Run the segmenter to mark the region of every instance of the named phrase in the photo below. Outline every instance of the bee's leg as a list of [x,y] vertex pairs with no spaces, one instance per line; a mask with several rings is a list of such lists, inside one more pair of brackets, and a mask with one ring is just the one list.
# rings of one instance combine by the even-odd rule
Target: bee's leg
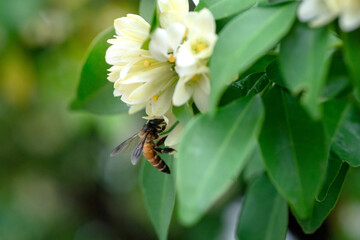
[[157,142],[156,146],[158,147],[162,145],[162,143],[163,145],[167,137],[168,136],[166,136],[162,138]]
[[175,149],[171,148],[161,148],[155,147],[154,150],[160,153],[171,153],[175,151]]

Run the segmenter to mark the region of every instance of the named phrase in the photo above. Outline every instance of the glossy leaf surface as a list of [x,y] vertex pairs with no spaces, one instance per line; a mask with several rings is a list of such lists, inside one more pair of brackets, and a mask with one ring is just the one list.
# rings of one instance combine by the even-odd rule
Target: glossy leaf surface
[[166,163],[170,167],[171,174],[166,174],[159,171],[153,166],[145,159],[143,158],[144,163],[141,170],[141,187],[143,194],[147,211],[159,239],[163,240],[167,239],[168,231],[169,226],[174,207],[175,201],[175,171],[173,162],[174,160],[172,156],[164,154],[160,155]]
[[324,112],[323,120],[325,129],[327,136],[329,147],[329,149],[331,145],[335,136],[341,125],[345,117],[345,116],[349,109],[350,105],[345,99],[333,99],[329,101],[328,101],[323,104]]
[[246,193],[244,202],[242,206],[238,224],[237,235],[238,239],[245,240],[278,240],[285,239],[288,220],[288,210],[286,200],[279,194],[266,175],[267,174],[262,174],[252,183]]
[[191,225],[198,221],[211,205],[221,194],[225,192],[236,178],[243,167],[246,159],[249,156],[256,145],[256,140],[262,123],[263,115],[263,109],[261,100],[259,96],[240,99],[226,106],[219,109],[214,115],[206,114],[198,117],[189,122],[184,131],[178,148],[177,171],[177,184],[179,204],[178,214],[180,219],[184,224]]
[[320,103],[319,101],[321,96],[323,86],[325,82],[325,78],[328,67],[329,59],[328,47],[330,40],[330,34],[328,28],[309,28],[306,24],[297,22],[290,32],[281,42],[279,59],[281,72],[286,86],[290,89],[293,94],[298,94],[303,91],[302,97],[302,102],[305,107],[314,118],[320,118],[321,114]]
[[210,62],[211,82],[210,109],[214,110],[219,101],[221,96],[227,85],[233,81],[236,76],[241,74],[270,49],[285,35],[290,28],[293,22],[295,16],[297,4],[285,4],[280,6],[263,8],[257,7],[251,9],[241,14],[229,22],[221,31]]
[[319,202],[323,201],[327,196],[329,190],[336,179],[340,171],[343,164],[343,162],[336,154],[331,151],[329,155],[329,158],[326,172],[325,179],[323,183],[320,191],[316,199]]
[[352,75],[352,78],[357,88],[358,94],[360,91],[360,70],[359,66],[360,60],[360,46],[359,42],[360,36],[360,29],[355,30],[349,33],[343,33],[344,41],[344,50],[346,58],[347,65]]
[[356,104],[352,104],[349,108],[345,114],[344,119],[341,124],[339,129],[336,134],[332,148],[337,155],[343,160],[352,166],[356,167],[360,166],[360,150],[359,146],[360,140],[360,110]]
[[305,233],[312,233],[321,226],[322,223],[334,207],[338,199],[341,192],[342,186],[346,176],[349,166],[347,163],[343,163],[339,172],[330,188],[328,193],[325,199],[321,202],[315,201],[315,203],[312,215],[304,219],[297,218],[297,220],[300,225]]
[[225,105],[238,98],[246,96],[251,96],[259,93],[268,85],[269,81],[267,77],[264,73],[253,73],[231,84],[226,90],[222,98],[221,99],[220,105]]
[[203,8],[205,8],[209,9],[212,13],[215,19],[225,18],[230,16],[234,14],[245,10],[256,4],[257,0],[240,0],[242,1],[236,0],[201,0],[196,8],[197,11],[199,11]]
[[263,156],[262,158],[260,147],[257,145],[253,152],[247,161],[247,162],[246,166],[243,172],[243,176],[244,180],[248,182],[259,175],[265,170],[263,160]]
[[105,52],[110,45],[107,42],[108,39],[113,38],[114,33],[114,29],[109,29],[100,34],[97,38],[95,38],[90,48],[89,54],[84,64],[81,72],[79,85],[76,98],[71,104],[71,108],[74,110],[83,110],[98,114],[107,114],[126,113],[128,109],[127,105],[120,100],[121,99],[113,97],[113,84],[107,80],[107,69],[111,67],[105,62]]
[[307,217],[311,214],[315,197],[320,189],[326,169],[327,161],[327,144],[323,123],[314,121],[310,117],[300,105],[298,99],[294,98],[290,95],[278,87],[274,87],[264,98],[266,116],[259,140],[267,171],[279,192],[286,198],[296,215],[301,218]]

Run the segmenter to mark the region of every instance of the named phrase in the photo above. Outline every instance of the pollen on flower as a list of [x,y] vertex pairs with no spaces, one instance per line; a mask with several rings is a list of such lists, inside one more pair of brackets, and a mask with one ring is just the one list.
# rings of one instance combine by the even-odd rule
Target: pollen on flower
[[195,81],[194,82],[198,80],[199,79],[199,75],[197,74],[198,75],[194,75],[191,79],[191,81]]
[[157,101],[158,101],[159,96],[158,95],[154,95],[152,98],[152,100],[156,102]]
[[151,62],[148,60],[144,60],[144,66],[146,67],[150,67],[151,66]]
[[196,48],[196,52],[198,52],[198,53],[202,51],[207,48],[207,45],[203,43],[198,43],[200,44],[197,44]]
[[173,54],[171,54],[168,59],[168,60],[170,63],[174,63],[176,59],[175,58]]

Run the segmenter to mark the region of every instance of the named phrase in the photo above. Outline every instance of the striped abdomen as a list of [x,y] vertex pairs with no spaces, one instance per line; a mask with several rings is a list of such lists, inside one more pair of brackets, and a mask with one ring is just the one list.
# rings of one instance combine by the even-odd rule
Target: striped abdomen
[[170,171],[167,165],[166,164],[160,157],[156,152],[154,149],[155,145],[152,139],[146,139],[146,141],[143,148],[143,154],[145,158],[149,161],[149,163],[155,167],[160,171],[165,173],[170,174]]

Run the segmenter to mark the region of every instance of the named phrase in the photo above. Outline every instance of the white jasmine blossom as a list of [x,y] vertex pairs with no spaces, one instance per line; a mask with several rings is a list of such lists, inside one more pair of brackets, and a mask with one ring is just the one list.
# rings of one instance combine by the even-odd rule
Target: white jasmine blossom
[[[148,50],[141,49],[141,47],[149,35],[150,26],[139,16],[130,14],[126,17],[118,19],[114,23],[116,34],[115,39],[110,39],[108,42],[112,44],[106,52],[106,61],[114,66],[109,69],[108,81],[114,82],[114,96],[121,96],[121,100],[130,105],[129,113],[134,113],[146,107],[149,101],[156,102],[160,97],[160,101],[164,99],[163,94],[167,93],[166,88],[173,82],[176,77],[176,73],[172,69],[172,65],[167,62],[161,62],[153,58]],[[166,107],[171,107],[171,104],[152,104],[152,111],[161,115],[167,111]]]
[[181,134],[183,130],[183,124],[182,126],[179,122],[174,129],[170,132],[165,141],[165,145],[174,148],[176,148],[176,146],[178,143],[180,139]]
[[192,76],[190,75],[180,78],[176,86],[175,91],[173,97],[173,104],[176,106],[180,106],[186,103],[192,97],[197,108],[202,112],[206,112],[208,109],[208,100],[210,92],[210,82],[209,77],[207,72],[203,72],[205,73],[200,73]]
[[173,93],[174,95],[175,83],[178,77],[174,77],[168,84],[169,85],[165,87],[163,92],[159,93],[159,95],[157,95],[153,96],[151,100],[147,103],[146,107],[146,111],[147,115],[152,116],[162,116],[166,114],[171,108],[172,99]]
[[155,30],[151,38],[151,41],[149,45],[149,49],[153,57],[160,61],[164,61],[175,62],[176,57],[179,46],[183,42],[185,35],[186,30],[185,26],[179,23],[173,23],[169,25],[164,29],[160,28]]
[[180,78],[176,85],[174,94],[172,99],[174,106],[180,106],[184,104],[192,98],[200,111],[205,112],[208,108],[208,98],[210,93],[209,72],[207,65],[209,59],[212,53],[217,38],[216,31],[215,21],[210,11],[205,9],[199,12],[190,12],[184,18],[184,25],[178,22],[172,23],[164,29],[160,28],[155,30],[152,36],[149,46],[150,51],[153,57],[160,61],[167,61],[171,63],[175,62],[175,69]]
[[310,21],[310,26],[317,27],[325,25],[333,20],[339,16],[339,25],[343,31],[350,31],[354,30],[360,26],[360,0],[304,0],[299,7],[298,12],[298,16],[300,21],[306,22]]
[[129,61],[123,57],[130,50],[140,50],[142,45],[149,36],[150,26],[143,18],[137,15],[132,14],[128,14],[127,17],[118,18],[114,22],[114,26],[116,34],[114,39],[107,40],[112,45],[108,49],[106,53],[106,59],[107,63],[111,65],[115,65],[119,63],[126,63]]
[[[164,119],[169,130],[176,123],[176,119],[172,112],[172,105],[178,106],[186,104],[191,98],[201,112],[207,112],[210,87],[208,61],[212,54],[215,43],[217,39],[215,21],[210,11],[206,9],[196,12],[189,12],[188,0],[158,0],[158,5],[160,25],[151,35],[149,50],[141,49],[145,42],[149,38],[150,26],[141,16],[129,14],[125,17],[114,20],[114,25],[116,32],[115,38],[107,41],[111,44],[106,53],[106,61],[112,66],[109,70],[108,80],[114,83],[114,96],[121,97],[122,101],[129,105],[129,114],[145,109],[147,115],[145,119]],[[176,146],[183,126],[179,124],[170,133],[165,143],[168,146]]]
[[187,13],[188,13],[189,9],[189,7],[188,0],[158,0],[159,18],[161,28],[165,28],[171,24],[175,22],[183,23],[184,18]]
[[192,97],[196,105],[201,112],[207,111],[208,107],[208,100],[210,92],[209,71],[207,64],[210,57],[211,56],[217,39],[215,21],[210,11],[206,9],[204,9],[199,12],[192,12],[185,16],[184,23],[187,29],[187,36],[185,42],[180,47],[177,54],[175,70],[179,75],[180,78],[175,89],[173,100],[174,105],[178,106],[182,105]]

